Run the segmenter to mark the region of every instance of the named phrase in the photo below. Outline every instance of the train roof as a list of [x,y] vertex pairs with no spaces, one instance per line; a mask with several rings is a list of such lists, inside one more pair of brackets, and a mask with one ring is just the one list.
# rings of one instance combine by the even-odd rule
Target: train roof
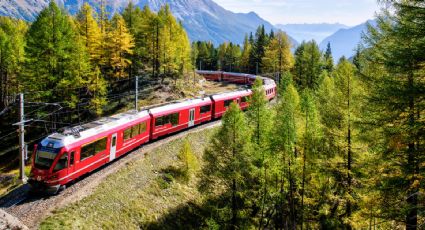
[[50,135],[41,142],[42,146],[46,146],[50,143],[53,143],[53,148],[58,148],[72,144],[76,142],[96,135],[103,132],[111,130],[125,124],[144,118],[150,117],[148,110],[137,112],[133,110],[127,112],[121,113],[108,117],[101,118],[95,121],[80,125],[77,126],[64,128],[61,132],[54,133]]
[[248,89],[246,90],[242,90],[231,92],[225,93],[214,95],[211,97],[215,100],[222,100],[229,99],[241,96],[246,96],[251,94],[252,92],[252,91]]
[[200,106],[208,104],[211,104],[212,100],[208,97],[204,97],[206,98],[192,99],[171,103],[163,106],[153,108],[149,110],[150,113],[155,116],[171,113],[176,111],[191,107]]
[[252,74],[239,73],[227,72],[223,72],[223,74],[225,74],[235,76],[244,77],[251,78],[255,78],[260,77]]
[[224,73],[221,71],[216,71],[202,70],[197,70],[196,73],[201,74],[215,74]]

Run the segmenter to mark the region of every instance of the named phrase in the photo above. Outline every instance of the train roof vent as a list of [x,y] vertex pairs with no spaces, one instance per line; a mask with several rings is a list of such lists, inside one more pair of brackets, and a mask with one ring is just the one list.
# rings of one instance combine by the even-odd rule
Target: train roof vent
[[84,130],[84,127],[80,126],[76,126],[74,127],[68,127],[63,129],[61,133],[64,135],[68,136],[71,135],[75,137],[76,138],[82,137],[81,136],[80,132]]

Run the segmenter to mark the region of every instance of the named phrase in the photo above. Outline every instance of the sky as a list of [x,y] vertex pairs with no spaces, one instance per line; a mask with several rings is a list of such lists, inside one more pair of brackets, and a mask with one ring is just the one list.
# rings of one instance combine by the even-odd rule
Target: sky
[[350,26],[358,25],[370,19],[374,18],[375,12],[379,12],[379,7],[376,0],[213,0],[217,3],[225,8],[234,12],[241,12],[245,13],[253,11],[260,15],[263,18],[274,24],[307,23],[336,23],[338,22]]

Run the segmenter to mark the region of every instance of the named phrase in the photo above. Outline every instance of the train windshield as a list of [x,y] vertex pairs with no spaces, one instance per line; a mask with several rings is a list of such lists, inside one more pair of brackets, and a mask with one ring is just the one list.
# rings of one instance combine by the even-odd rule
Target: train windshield
[[39,169],[43,169],[48,170],[52,165],[57,155],[60,151],[60,148],[54,149],[56,148],[50,148],[44,147],[40,146],[42,147],[38,147],[35,158],[35,167]]

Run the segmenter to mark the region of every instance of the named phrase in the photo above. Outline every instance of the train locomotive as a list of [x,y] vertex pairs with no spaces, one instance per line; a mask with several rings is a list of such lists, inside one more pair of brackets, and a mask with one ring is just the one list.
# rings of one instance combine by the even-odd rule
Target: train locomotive
[[[86,124],[64,129],[63,131],[51,134],[34,147],[29,183],[33,191],[41,191],[54,194],[71,182],[88,173],[120,157],[143,144],[197,125],[221,118],[226,111],[231,102],[236,102],[243,110],[249,107],[249,98],[253,92],[249,89],[217,94],[202,98],[184,100],[156,106],[139,111],[130,111],[103,118]],[[204,76],[207,81],[223,81],[247,85],[252,85],[258,76],[262,79],[266,97],[270,100],[276,96],[276,85],[273,80],[255,75],[214,71],[198,71],[197,73]]]

